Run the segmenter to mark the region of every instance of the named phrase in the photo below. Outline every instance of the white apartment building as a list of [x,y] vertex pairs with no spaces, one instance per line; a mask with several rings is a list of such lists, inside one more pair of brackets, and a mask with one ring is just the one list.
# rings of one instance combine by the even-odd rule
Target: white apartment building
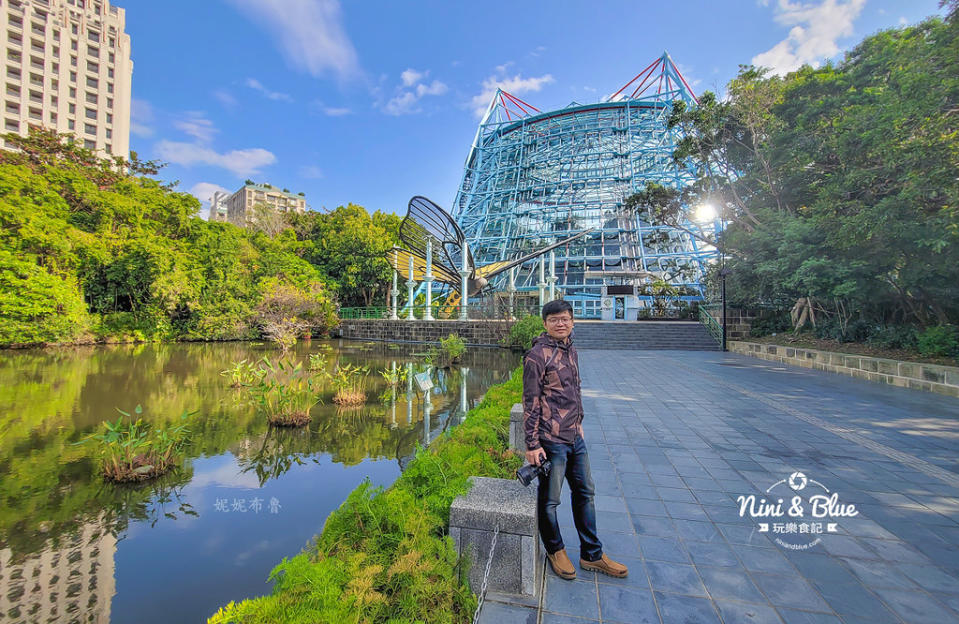
[[117,541],[102,518],[79,525],[75,532],[63,535],[57,540],[48,540],[40,551],[24,556],[17,555],[9,548],[0,549],[0,612],[6,617],[5,622],[82,622],[94,624],[110,624],[111,603],[115,590],[115,558]]
[[227,208],[228,221],[244,227],[254,217],[252,209],[259,205],[267,206],[277,212],[295,212],[302,213],[306,211],[306,200],[304,196],[275,188],[268,184],[246,184],[225,200]]
[[209,221],[228,221],[228,213],[227,200],[230,196],[227,192],[215,191],[211,197],[208,218]]
[[2,131],[26,134],[30,124],[76,135],[79,144],[102,155],[129,157],[129,145],[132,69],[130,36],[125,33],[125,10],[110,4],[109,0],[1,0],[0,8],[0,84]]

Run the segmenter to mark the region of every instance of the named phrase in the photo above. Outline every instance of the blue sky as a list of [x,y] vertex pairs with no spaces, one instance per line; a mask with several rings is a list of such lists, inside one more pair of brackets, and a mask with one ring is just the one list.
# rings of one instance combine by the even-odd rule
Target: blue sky
[[667,49],[695,91],[720,91],[742,63],[756,62],[784,73],[804,62],[816,65],[829,58],[837,59],[864,36],[939,12],[937,0],[754,0],[663,2],[616,1],[482,2],[354,0],[341,3],[334,0],[116,0],[125,10],[134,63],[131,146],[140,156],[170,163],[159,176],[206,201],[216,187],[234,191],[248,178],[305,193],[313,210],[331,209],[350,202],[375,210],[403,213],[409,197],[422,193],[447,208],[452,202],[481,112],[498,85],[542,110],[605,99]]

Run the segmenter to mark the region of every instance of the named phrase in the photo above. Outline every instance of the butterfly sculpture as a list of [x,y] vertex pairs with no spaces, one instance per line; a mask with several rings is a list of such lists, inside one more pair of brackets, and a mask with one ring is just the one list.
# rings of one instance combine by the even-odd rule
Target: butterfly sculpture
[[[399,235],[406,248],[396,247],[387,252],[387,260],[400,275],[407,275],[409,270],[409,259],[413,259],[413,280],[422,281],[426,271],[426,254],[427,240],[432,242],[432,270],[434,281],[448,285],[461,296],[462,281],[459,272],[463,264],[462,252],[465,235],[449,214],[432,201],[422,196],[415,196],[409,202],[407,215],[400,224]],[[467,296],[475,295],[488,285],[491,278],[511,268],[522,264],[551,250],[589,234],[590,229],[552,244],[519,258],[490,263],[479,267],[475,266],[471,252],[467,246],[466,270],[468,274],[467,283]]]

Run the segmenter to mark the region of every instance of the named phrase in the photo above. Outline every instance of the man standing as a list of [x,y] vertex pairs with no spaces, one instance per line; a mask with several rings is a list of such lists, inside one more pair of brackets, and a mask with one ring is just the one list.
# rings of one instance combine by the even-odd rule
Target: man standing
[[526,459],[530,464],[538,465],[546,458],[553,464],[550,473],[539,477],[538,496],[539,530],[553,571],[562,578],[572,581],[577,575],[565,549],[556,516],[564,477],[569,484],[574,522],[580,539],[580,567],[618,577],[628,576],[627,567],[608,558],[597,535],[594,504],[594,490],[582,427],[583,411],[577,353],[569,337],[573,328],[572,306],[564,300],[554,300],[543,306],[542,315],[546,331],[535,339],[524,360],[523,397]]

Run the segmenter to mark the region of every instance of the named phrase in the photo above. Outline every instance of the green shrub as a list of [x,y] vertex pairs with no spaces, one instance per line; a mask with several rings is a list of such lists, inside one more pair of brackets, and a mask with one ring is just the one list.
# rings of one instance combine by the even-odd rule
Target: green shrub
[[831,317],[821,321],[816,325],[815,333],[818,338],[830,340],[834,340],[841,343],[852,342],[865,342],[870,335],[873,327],[869,322],[859,319],[849,321],[844,327],[836,317]]
[[543,321],[540,317],[533,315],[529,315],[517,321],[510,327],[508,336],[503,340],[503,346],[525,349],[531,348],[533,339],[544,331]]
[[380,622],[418,622],[469,623],[477,601],[466,581],[466,566],[457,557],[448,531],[449,507],[455,497],[467,491],[469,475],[510,478],[522,460],[508,448],[509,408],[522,397],[522,371],[517,368],[509,381],[489,389],[480,405],[470,411],[463,423],[438,439],[428,448],[421,448],[394,485],[387,489],[373,488],[368,481],[358,486],[327,520],[320,538],[303,552],[278,564],[269,577],[275,584],[271,595],[227,604],[209,619],[209,624],[245,623]]
[[919,352],[925,357],[954,357],[959,356],[959,327],[948,325],[940,325],[927,328],[924,332],[918,335],[917,344]]
[[906,325],[895,325],[893,326],[879,326],[874,328],[867,339],[867,343],[874,346],[887,349],[919,350],[917,341],[918,333],[915,327]]
[[452,362],[456,361],[466,352],[466,346],[464,341],[456,334],[450,333],[447,337],[440,340],[443,355]]
[[776,310],[766,312],[752,322],[750,328],[750,336],[759,337],[790,331],[792,327],[789,310]]
[[58,277],[49,273],[30,256],[21,259],[7,251],[0,250],[0,346],[15,344],[33,344],[74,340],[84,332],[88,324],[86,306],[75,279]]

